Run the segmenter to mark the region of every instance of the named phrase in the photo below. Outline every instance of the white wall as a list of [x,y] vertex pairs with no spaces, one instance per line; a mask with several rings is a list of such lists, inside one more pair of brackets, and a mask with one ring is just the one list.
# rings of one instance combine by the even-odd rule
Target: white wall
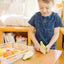
[[61,3],[63,1],[61,0],[53,0],[57,3]]
[[[22,14],[28,17],[31,17],[34,13],[35,15],[35,12],[39,11],[38,5],[38,1],[37,3],[38,0],[1,0],[0,3],[0,9],[2,9],[6,11],[5,13],[8,14],[19,14],[17,15],[21,14],[20,15]],[[62,2],[62,0],[55,0],[55,2],[59,2],[58,3]],[[1,1],[2,2],[4,1],[4,5],[3,3],[1,5]],[[7,3],[7,1],[8,1],[8,2]],[[23,5],[22,6],[22,4],[23,4]]]
[[37,0],[25,0],[25,8],[24,15],[30,17],[36,12],[39,11],[38,4]]

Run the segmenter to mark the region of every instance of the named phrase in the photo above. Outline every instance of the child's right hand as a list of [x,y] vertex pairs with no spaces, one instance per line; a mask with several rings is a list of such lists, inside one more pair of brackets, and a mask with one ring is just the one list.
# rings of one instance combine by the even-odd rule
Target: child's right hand
[[40,46],[41,45],[37,44],[35,45],[34,46],[34,47],[36,51],[40,51]]

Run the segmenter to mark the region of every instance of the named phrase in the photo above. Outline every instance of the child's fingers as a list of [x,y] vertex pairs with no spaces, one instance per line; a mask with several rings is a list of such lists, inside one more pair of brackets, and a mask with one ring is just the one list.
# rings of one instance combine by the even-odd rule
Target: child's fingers
[[50,47],[49,49],[48,47],[46,52],[47,54],[50,50]]
[[36,51],[40,51],[40,48],[38,48],[34,47]]
[[44,47],[46,48],[46,53],[50,52],[49,51],[49,47],[48,46]]
[[49,51],[49,49],[47,49],[46,53],[50,52]]

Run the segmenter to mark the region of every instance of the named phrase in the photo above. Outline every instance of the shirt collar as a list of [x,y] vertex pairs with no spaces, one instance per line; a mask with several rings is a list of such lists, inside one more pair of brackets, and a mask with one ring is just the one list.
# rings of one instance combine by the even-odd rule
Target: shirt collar
[[[49,18],[50,19],[53,13],[53,11],[49,16],[45,17],[41,15],[43,18]],[[41,13],[40,12],[40,14],[41,14]]]

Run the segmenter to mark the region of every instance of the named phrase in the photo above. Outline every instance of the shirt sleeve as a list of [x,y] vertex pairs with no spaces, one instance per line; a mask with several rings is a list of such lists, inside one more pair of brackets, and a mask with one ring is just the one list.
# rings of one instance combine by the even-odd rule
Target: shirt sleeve
[[32,17],[28,22],[29,24],[35,27],[35,15],[33,16]]
[[63,26],[62,21],[59,15],[57,13],[56,18],[56,19],[54,27],[59,27]]

